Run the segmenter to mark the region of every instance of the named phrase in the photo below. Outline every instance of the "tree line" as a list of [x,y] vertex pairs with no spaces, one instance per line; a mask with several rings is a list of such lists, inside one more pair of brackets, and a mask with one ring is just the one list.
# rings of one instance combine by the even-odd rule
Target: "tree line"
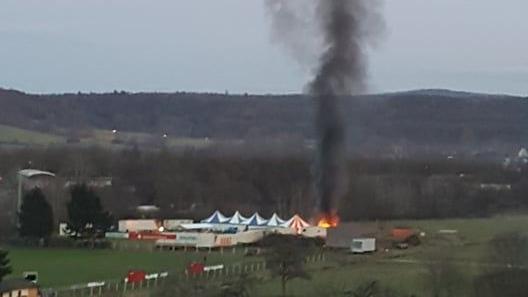
[[[16,174],[18,169],[30,167],[51,171],[58,174],[51,185],[42,189],[52,207],[56,222],[68,219],[71,186],[81,184],[92,185],[90,190],[99,195],[102,207],[112,213],[115,218],[131,218],[141,216],[136,211],[137,205],[154,204],[161,208],[159,216],[168,218],[181,217],[201,219],[217,208],[228,214],[239,209],[244,215],[258,211],[266,217],[276,212],[285,217],[298,213],[308,218],[314,215],[316,201],[313,178],[313,161],[307,156],[280,157],[276,156],[260,157],[208,154],[198,151],[187,151],[180,153],[165,150],[157,151],[142,151],[137,149],[113,150],[98,148],[76,149],[48,148],[26,150],[0,151],[0,177],[0,203],[6,210],[14,209],[17,185]],[[459,160],[434,159],[426,160],[354,159],[348,161],[347,171],[348,189],[338,206],[339,213],[344,220],[468,217],[485,216],[502,211],[524,209],[528,204],[528,177],[526,167],[507,168],[499,164]],[[92,183],[100,177],[108,178],[112,185],[99,185]],[[5,217],[14,214],[7,210],[0,218],[4,222],[14,221]],[[496,189],[482,185],[504,185]]]
[[[105,232],[109,230],[113,223],[113,219],[109,213],[104,210],[99,197],[94,191],[83,184],[72,186],[70,191],[71,199],[66,203],[67,211],[67,224],[63,232],[72,238],[76,239],[91,240],[93,246],[97,238],[104,238]],[[55,227],[53,218],[54,216],[52,208],[43,192],[38,188],[34,188],[25,194],[18,215],[18,233],[21,238],[35,242],[42,246],[47,245],[48,241],[52,236]]]

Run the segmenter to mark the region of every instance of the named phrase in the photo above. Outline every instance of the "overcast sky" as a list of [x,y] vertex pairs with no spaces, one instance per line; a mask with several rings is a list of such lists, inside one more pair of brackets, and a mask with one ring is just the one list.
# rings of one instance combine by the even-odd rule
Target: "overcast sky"
[[[270,41],[269,23],[262,0],[0,0],[0,86],[41,93],[53,92],[126,90],[131,91],[202,91],[266,93],[300,92],[311,75],[287,55],[284,50]],[[527,0],[386,0],[384,8],[387,30],[379,46],[370,55],[370,75],[371,93],[421,88],[437,88],[528,95],[528,19],[526,15],[528,4]]]

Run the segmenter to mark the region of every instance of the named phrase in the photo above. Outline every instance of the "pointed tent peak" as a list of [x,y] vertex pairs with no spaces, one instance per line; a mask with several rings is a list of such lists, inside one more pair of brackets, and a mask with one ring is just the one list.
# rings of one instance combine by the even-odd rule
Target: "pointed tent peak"
[[224,223],[228,221],[229,219],[218,210],[216,210],[212,215],[205,219],[200,222],[204,223]]
[[280,218],[277,214],[278,213],[274,213],[270,219],[269,218],[267,226],[279,226],[285,223],[286,221]]
[[259,225],[263,225],[267,223],[268,221],[268,220],[264,218],[257,212],[252,216],[257,220],[258,224]]
[[283,224],[288,227],[289,227],[293,224],[297,224],[307,227],[311,225],[300,216],[301,215],[295,214],[295,215]]
[[304,220],[298,215],[296,214],[289,220],[282,225],[285,227],[290,228],[296,231],[297,234],[301,234],[305,228],[310,226],[311,225]]
[[255,212],[253,215],[243,222],[244,225],[257,226],[261,226],[267,224],[268,220],[264,219],[258,212]]
[[241,215],[239,211],[236,211],[231,218],[230,217],[228,222],[231,224],[242,224],[245,220],[246,222],[248,218],[245,217]]

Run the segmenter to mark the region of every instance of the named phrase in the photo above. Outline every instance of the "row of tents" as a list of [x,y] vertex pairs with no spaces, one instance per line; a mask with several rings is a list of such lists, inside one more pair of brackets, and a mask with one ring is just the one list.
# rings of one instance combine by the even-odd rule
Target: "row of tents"
[[290,228],[295,230],[298,232],[302,231],[305,228],[311,225],[308,223],[297,214],[286,220],[281,218],[275,213],[268,219],[263,218],[258,212],[249,217],[245,217],[241,215],[239,211],[237,211],[230,217],[225,216],[221,212],[217,210],[211,215],[207,218],[201,221],[202,223],[215,224],[245,225],[252,227],[277,227]]

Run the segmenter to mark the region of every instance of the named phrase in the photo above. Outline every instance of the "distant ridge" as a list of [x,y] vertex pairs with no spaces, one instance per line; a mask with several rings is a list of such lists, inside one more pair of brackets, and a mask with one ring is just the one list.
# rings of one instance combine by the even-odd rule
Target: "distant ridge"
[[[98,95],[121,94],[127,94],[136,95],[141,94],[145,95],[149,94],[154,95],[165,95],[182,94],[205,95],[232,96],[236,97],[240,96],[263,97],[294,97],[305,96],[301,93],[276,94],[274,93],[262,94],[229,93],[215,92],[207,92],[179,91],[169,92],[165,91],[161,92],[149,91],[143,91],[131,92],[124,90],[117,90],[105,92],[81,92],[47,93],[33,93],[21,91],[16,89],[4,88],[0,87],[0,94],[6,94],[10,93],[22,95],[49,96],[72,95]],[[374,93],[363,96],[403,95],[439,96],[454,97],[500,97],[523,98],[524,96],[513,95],[497,93],[488,93],[464,91],[438,88],[434,88],[430,89],[418,89],[389,92]]]
[[492,94],[473,92],[463,91],[459,91],[447,89],[416,89],[418,90],[413,90],[397,92],[389,93],[383,93],[386,95],[403,95],[407,94],[409,95],[432,96],[442,96],[456,98],[479,97],[509,97],[513,98],[518,96],[509,95],[505,94]]
[[[33,95],[14,90],[0,89],[0,124],[64,137],[95,131],[110,131],[114,129],[125,132],[158,135],[167,134],[175,138],[259,141],[266,143],[314,141],[313,99],[303,95],[240,95],[180,92],[176,93],[131,93],[119,91],[100,94],[77,93],[54,95]],[[372,153],[378,150],[398,151],[398,147],[414,149],[471,150],[494,150],[498,147],[508,147],[507,151],[528,145],[528,102],[526,98],[504,95],[483,94],[437,89],[426,89],[384,94],[349,97],[341,103],[351,149]]]

